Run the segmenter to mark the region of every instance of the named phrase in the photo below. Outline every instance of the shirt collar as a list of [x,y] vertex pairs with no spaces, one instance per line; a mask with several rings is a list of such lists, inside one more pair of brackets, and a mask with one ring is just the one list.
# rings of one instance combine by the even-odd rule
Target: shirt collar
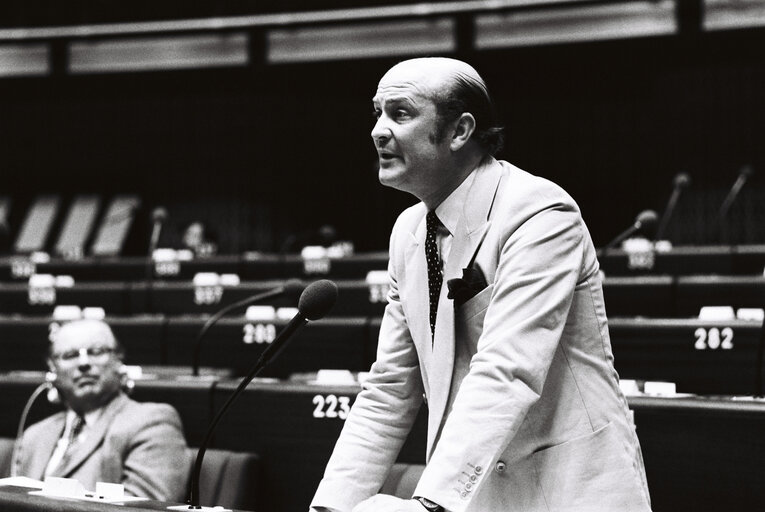
[[[84,417],[85,425],[89,428],[93,426],[97,422],[101,415],[105,407],[102,407],[85,413]],[[77,414],[73,410],[69,409],[67,412],[67,426],[71,427]]]
[[444,201],[436,207],[436,214],[441,222],[448,231],[453,236],[463,211],[463,207],[470,188],[475,178],[476,173],[473,170],[466,178]]

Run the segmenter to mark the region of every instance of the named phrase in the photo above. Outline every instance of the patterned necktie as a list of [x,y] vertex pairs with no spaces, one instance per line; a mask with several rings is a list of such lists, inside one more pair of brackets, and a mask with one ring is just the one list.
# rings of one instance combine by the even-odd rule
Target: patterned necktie
[[428,275],[430,317],[430,324],[432,337],[434,336],[438,303],[443,279],[442,275],[441,262],[437,242],[437,231],[441,223],[434,210],[430,210],[426,217],[426,235],[425,248],[427,263]]

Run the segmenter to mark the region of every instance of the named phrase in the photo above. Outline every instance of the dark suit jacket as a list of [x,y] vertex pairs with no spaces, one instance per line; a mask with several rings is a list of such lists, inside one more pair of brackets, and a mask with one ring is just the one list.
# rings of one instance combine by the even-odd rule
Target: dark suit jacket
[[[123,484],[127,495],[139,496],[157,500],[178,502],[184,500],[190,465],[180,418],[175,409],[166,404],[136,402],[121,394],[108,404],[87,438],[79,445],[67,465],[50,476],[78,479],[87,490],[94,490],[97,481]],[[18,474],[42,480],[47,464],[64,429],[66,412],[60,412],[31,426],[25,431],[22,442],[22,450]]]

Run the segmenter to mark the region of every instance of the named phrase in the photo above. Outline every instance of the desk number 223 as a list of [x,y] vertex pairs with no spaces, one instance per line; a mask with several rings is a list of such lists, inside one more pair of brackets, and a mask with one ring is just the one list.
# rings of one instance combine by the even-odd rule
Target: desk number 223
[[313,417],[318,418],[338,418],[342,420],[346,419],[350,410],[350,397],[346,396],[337,396],[333,394],[327,395],[315,395],[312,400],[315,407],[313,411]]

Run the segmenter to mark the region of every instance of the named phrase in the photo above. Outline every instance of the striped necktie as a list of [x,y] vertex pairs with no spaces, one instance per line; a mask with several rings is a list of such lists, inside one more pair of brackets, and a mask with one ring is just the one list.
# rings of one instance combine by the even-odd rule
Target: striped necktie
[[78,437],[82,431],[85,425],[85,421],[83,416],[77,415],[72,422],[67,438],[67,442],[65,451],[61,459],[56,468],[63,469],[68,463],[71,458],[74,451],[74,447],[76,446]]

